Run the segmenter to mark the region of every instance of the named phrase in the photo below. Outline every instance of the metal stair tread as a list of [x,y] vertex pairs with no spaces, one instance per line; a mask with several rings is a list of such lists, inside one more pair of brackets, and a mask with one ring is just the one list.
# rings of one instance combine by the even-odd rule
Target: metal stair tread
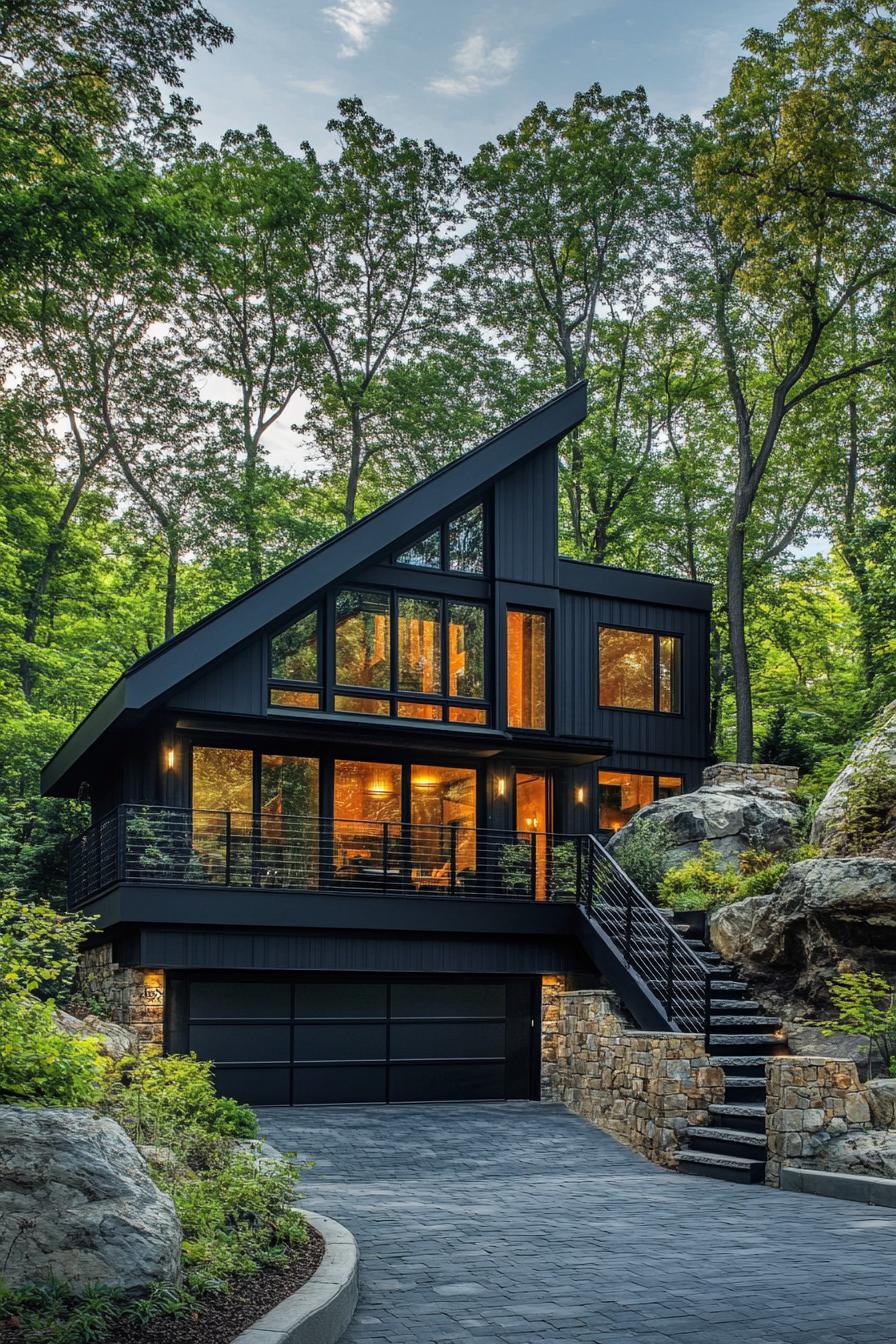
[[750,987],[747,982],[734,980],[721,979],[716,982],[714,978],[717,968],[714,968],[710,981],[711,991],[714,992],[718,989],[728,989],[739,992],[748,991]]
[[767,1108],[764,1103],[726,1102],[724,1103],[710,1103],[707,1109],[711,1114],[726,1117],[761,1118],[766,1115]]
[[758,1001],[747,999],[742,1000],[730,999],[720,999],[710,998],[710,1011],[731,1014],[746,1013],[762,1008]]
[[688,1126],[686,1133],[689,1139],[696,1138],[721,1142],[740,1143],[765,1150],[767,1146],[767,1141],[765,1133],[710,1126]]

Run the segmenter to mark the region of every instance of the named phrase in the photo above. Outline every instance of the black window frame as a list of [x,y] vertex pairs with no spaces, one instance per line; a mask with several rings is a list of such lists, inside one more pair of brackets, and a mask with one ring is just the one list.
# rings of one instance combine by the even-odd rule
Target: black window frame
[[[551,731],[553,719],[553,662],[554,640],[554,613],[552,609],[529,603],[510,601],[504,606],[503,633],[504,703],[504,718],[507,731],[516,734],[531,735],[537,737],[543,736]],[[512,611],[542,615],[545,619],[545,724],[543,728],[511,726],[509,722],[507,674],[509,665],[507,641],[507,616]]]
[[[684,636],[678,631],[620,624],[615,622],[599,621],[597,625],[595,646],[596,654],[596,702],[598,710],[604,712],[657,715],[666,720],[684,717]],[[601,700],[601,668],[600,641],[601,631],[605,629],[653,637],[653,709],[646,709],[638,707],[604,704]],[[679,683],[679,708],[674,710],[664,710],[659,707],[660,697],[660,642],[661,638],[672,638],[678,641]]]
[[[300,610],[288,623],[269,633],[266,642],[266,697],[268,710],[291,712],[319,712],[325,707],[324,643],[326,636],[326,618],[323,604],[318,601]],[[273,669],[273,640],[313,612],[317,622],[316,656],[317,666],[317,678],[314,682],[275,676]],[[277,705],[272,703],[271,693],[275,690],[283,690],[312,693],[316,693],[318,697],[318,707]]]
[[[440,566],[422,565],[400,559],[400,555],[416,543],[412,541],[399,552],[392,552],[391,563],[401,569],[431,574],[444,574],[481,579],[487,577],[490,569],[489,563],[491,530],[490,525],[490,512],[485,499],[478,501],[442,520],[442,522],[417,536],[416,541],[421,541],[438,531],[440,540]],[[482,570],[475,570],[454,568],[450,566],[449,528],[453,524],[478,507],[482,512]]]
[[599,833],[603,835],[613,834],[612,829],[601,825],[601,784],[600,777],[602,773],[610,773],[623,774],[652,779],[654,786],[654,796],[652,803],[659,801],[658,795],[660,778],[676,778],[680,781],[681,787],[678,794],[666,796],[679,796],[685,792],[685,775],[672,770],[659,770],[655,771],[634,769],[621,765],[608,768],[605,762],[596,767],[595,780],[595,795],[597,802],[596,827]]

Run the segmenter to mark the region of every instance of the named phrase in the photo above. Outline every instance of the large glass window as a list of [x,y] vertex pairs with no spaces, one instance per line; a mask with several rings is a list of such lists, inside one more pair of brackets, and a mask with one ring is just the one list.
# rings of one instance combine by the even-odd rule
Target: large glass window
[[448,602],[448,681],[447,694],[451,698],[485,699],[485,609],[480,605]]
[[437,529],[423,538],[419,539],[395,558],[395,563],[434,569],[442,569],[442,544],[441,529]]
[[318,647],[318,612],[314,609],[271,639],[271,673],[274,678],[316,684],[319,680]]
[[394,557],[394,563],[430,569],[437,569],[477,575],[485,573],[485,518],[483,504],[477,504],[471,509],[451,519],[436,529],[415,541],[403,551]]
[[440,694],[442,689],[441,652],[441,602],[437,600],[401,596],[398,601],[398,690],[430,694]]
[[342,590],[336,598],[335,679],[337,684],[386,690],[390,689],[390,616],[388,595],[382,592],[359,590]]
[[460,883],[476,869],[476,774],[474,770],[439,766],[411,765],[410,789],[411,821],[411,858],[412,876],[417,886],[447,887],[451,882]]
[[195,745],[192,749],[192,809],[202,812],[209,811],[251,813],[253,809],[253,752],[249,750]]
[[545,729],[547,722],[547,614],[535,611],[508,609],[506,623],[507,709],[507,723],[510,728]]
[[401,795],[402,769],[400,765],[362,761],[336,760],[334,764],[334,872],[337,880],[380,880],[385,871],[399,873],[401,854]]
[[260,761],[260,809],[262,816],[255,861],[261,885],[291,886],[306,889],[318,886],[320,841],[317,819],[319,811],[319,763],[318,759],[286,755],[262,754]]
[[682,792],[683,782],[681,777],[630,772],[600,770],[598,774],[599,829],[606,831],[617,831],[630,821],[640,809],[661,798],[677,795]]
[[679,714],[681,706],[681,639],[674,635],[664,635],[601,625],[598,634],[598,670],[599,702],[600,706]]

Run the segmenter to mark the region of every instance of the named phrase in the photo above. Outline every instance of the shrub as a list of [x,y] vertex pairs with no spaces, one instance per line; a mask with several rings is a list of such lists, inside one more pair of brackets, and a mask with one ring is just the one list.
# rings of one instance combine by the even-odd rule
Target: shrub
[[868,1069],[871,1074],[874,1047],[877,1048],[886,1071],[893,1073],[896,1062],[896,989],[880,974],[861,971],[843,973],[832,981],[830,991],[836,1017],[816,1024],[826,1036],[841,1032],[847,1034],[865,1036],[868,1040]]
[[649,899],[656,901],[661,881],[667,869],[670,844],[668,829],[660,819],[647,818],[634,821],[628,829],[628,833],[613,850],[613,856],[629,877]]
[[697,856],[668,871],[659,884],[658,897],[661,904],[676,910],[712,910],[739,898],[741,879],[736,872],[724,866],[720,857],[708,842],[703,842]]
[[156,1142],[169,1145],[172,1140],[193,1132],[238,1138],[252,1138],[257,1132],[257,1120],[252,1110],[230,1098],[220,1096],[214,1091],[211,1062],[199,1060],[192,1055],[151,1055],[125,1058],[110,1066],[104,1107],[137,1142]]
[[738,894],[732,899],[739,900],[754,896],[770,894],[778,884],[791,866],[788,860],[779,860],[740,878]]
[[77,968],[80,947],[95,922],[93,918],[78,914],[63,914],[44,903],[25,904],[13,896],[2,896],[0,900],[0,995],[24,993],[34,994],[41,999],[64,1000],[71,989]]
[[862,854],[875,850],[893,828],[896,817],[896,771],[885,756],[878,754],[858,764],[846,791],[843,814],[837,829],[836,848],[845,854]]
[[98,1101],[103,1077],[103,1061],[97,1044],[91,1040],[72,1037],[56,1027],[51,1006],[22,994],[0,998],[0,1101],[6,1104],[21,1103],[44,1106],[86,1106]]

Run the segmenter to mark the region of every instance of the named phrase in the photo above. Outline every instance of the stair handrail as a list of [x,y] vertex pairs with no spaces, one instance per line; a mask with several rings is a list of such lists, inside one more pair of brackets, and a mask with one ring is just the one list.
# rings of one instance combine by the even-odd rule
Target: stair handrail
[[[711,985],[712,972],[674,926],[644,894],[595,834],[589,833],[589,860],[582,868],[582,880],[578,894],[579,900],[597,921],[623,958],[626,967],[662,1004],[671,1030],[699,1030],[709,1049]],[[599,920],[595,888],[595,859],[610,872],[618,894],[623,894],[624,911],[621,918]],[[676,993],[676,988],[686,976],[700,989],[691,1006]],[[659,936],[660,952],[647,945],[644,936],[645,931]]]

